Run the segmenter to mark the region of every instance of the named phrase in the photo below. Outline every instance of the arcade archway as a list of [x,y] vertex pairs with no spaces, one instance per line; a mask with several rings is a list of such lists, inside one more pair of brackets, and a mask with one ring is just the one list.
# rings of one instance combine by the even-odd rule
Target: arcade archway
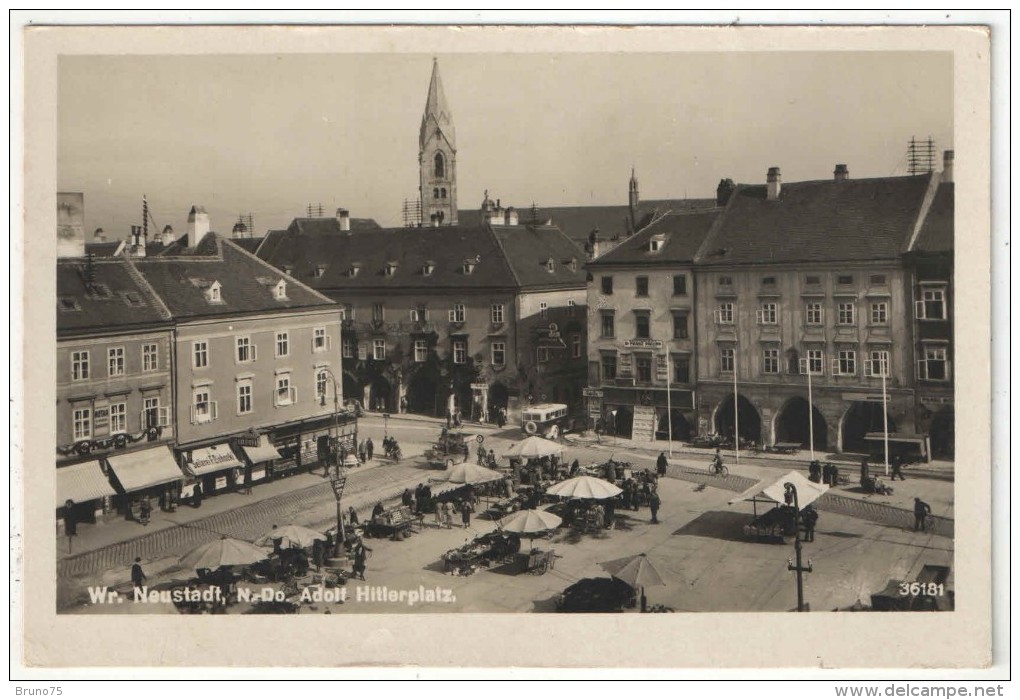
[[626,406],[620,406],[615,409],[615,415],[611,416],[612,420],[612,429],[614,435],[627,438],[631,437],[633,426],[633,412],[631,408]]
[[672,440],[677,441],[686,441],[690,439],[691,433],[691,426],[683,414],[680,409],[672,409],[671,416],[671,421],[667,416],[667,409],[659,409],[657,412],[657,417],[656,440],[666,440],[670,439],[670,434],[669,429],[672,428]]
[[423,372],[418,372],[409,380],[406,397],[408,404],[408,410],[413,413],[421,413],[429,415],[440,415],[445,409],[445,404],[437,409],[437,384],[433,378]]
[[[362,387],[354,376],[350,373],[345,371],[342,375],[342,388],[343,396],[346,401],[362,401],[363,394]],[[330,387],[329,391],[333,391]]]
[[735,422],[734,400],[732,394],[721,401],[716,410],[714,423],[717,434],[728,437],[733,436],[735,423],[738,423],[739,435],[743,440],[759,441],[761,437],[761,416],[751,402],[742,395],[738,395],[737,409]]
[[[785,404],[776,418],[775,427],[776,442],[798,443],[806,447],[810,445],[810,434],[808,413],[810,405],[806,399],[799,397],[794,397]],[[812,408],[814,446],[815,450],[828,450],[828,445],[827,441],[828,431],[827,421],[816,406]]]
[[393,393],[392,384],[385,377],[377,376],[372,381],[370,385],[370,390],[369,405],[372,410],[383,412],[388,412],[393,410],[392,401]]
[[[871,453],[876,447],[876,443],[865,440],[864,436],[868,433],[880,433],[884,432],[883,407],[880,402],[856,401],[848,409],[843,419],[841,449],[845,452]],[[888,420],[888,429],[890,433],[897,432],[897,427],[891,416]]]

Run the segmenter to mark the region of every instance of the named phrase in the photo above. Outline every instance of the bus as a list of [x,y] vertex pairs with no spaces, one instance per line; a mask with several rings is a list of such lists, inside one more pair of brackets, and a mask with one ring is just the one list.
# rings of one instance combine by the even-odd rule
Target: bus
[[571,421],[568,417],[568,408],[566,404],[532,404],[522,411],[522,431],[529,436],[538,435],[550,439],[556,439],[571,426]]

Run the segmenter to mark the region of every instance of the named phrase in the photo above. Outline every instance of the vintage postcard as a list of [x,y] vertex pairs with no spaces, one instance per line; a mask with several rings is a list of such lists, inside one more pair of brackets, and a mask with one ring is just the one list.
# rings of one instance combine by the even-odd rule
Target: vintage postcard
[[305,666],[982,667],[991,662],[990,395],[989,33],[982,27],[191,27],[35,27],[25,30],[25,359],[22,553],[25,664],[30,667],[179,666]]

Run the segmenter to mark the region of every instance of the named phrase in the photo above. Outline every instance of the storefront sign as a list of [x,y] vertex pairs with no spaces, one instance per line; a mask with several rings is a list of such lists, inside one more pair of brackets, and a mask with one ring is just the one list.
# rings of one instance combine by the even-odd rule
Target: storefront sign
[[636,440],[644,439],[647,440],[654,440],[655,420],[655,410],[650,406],[633,406],[633,417],[632,438]]
[[667,355],[656,355],[656,377],[658,381],[666,382],[668,378],[667,369]]
[[251,472],[251,480],[256,481],[264,479],[267,475],[267,471],[265,467],[253,468]]
[[215,490],[221,490],[227,487],[227,476],[220,476],[215,478],[214,486]]
[[629,378],[632,376],[633,364],[633,355],[630,353],[620,353],[618,357],[618,376],[621,378]]
[[593,388],[586,387],[582,389],[582,395],[586,397],[597,398],[602,398],[603,394],[602,390]]
[[193,451],[191,465],[193,469],[204,469],[221,464],[226,468],[238,465],[239,462],[231,450],[225,445],[216,445],[208,448]]
[[238,436],[234,438],[234,444],[238,447],[259,447],[261,438],[258,434],[249,434],[251,435]]
[[623,345],[624,347],[633,348],[660,348],[664,345],[661,340],[645,339],[630,339],[628,340],[624,340]]
[[923,403],[940,404],[953,404],[955,399],[951,396],[921,396],[919,400]]
[[488,389],[488,385],[484,383],[470,383],[470,388],[475,391],[484,391]]
[[[845,401],[851,401],[883,403],[883,395],[866,395],[860,394],[844,393],[841,398]],[[890,401],[892,397],[887,395],[885,398],[886,401]]]

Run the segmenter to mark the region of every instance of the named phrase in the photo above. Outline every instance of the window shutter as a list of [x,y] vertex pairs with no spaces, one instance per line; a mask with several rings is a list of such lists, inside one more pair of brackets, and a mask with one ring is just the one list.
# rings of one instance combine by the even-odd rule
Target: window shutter
[[923,300],[915,300],[915,318],[921,320],[925,320],[925,309]]

